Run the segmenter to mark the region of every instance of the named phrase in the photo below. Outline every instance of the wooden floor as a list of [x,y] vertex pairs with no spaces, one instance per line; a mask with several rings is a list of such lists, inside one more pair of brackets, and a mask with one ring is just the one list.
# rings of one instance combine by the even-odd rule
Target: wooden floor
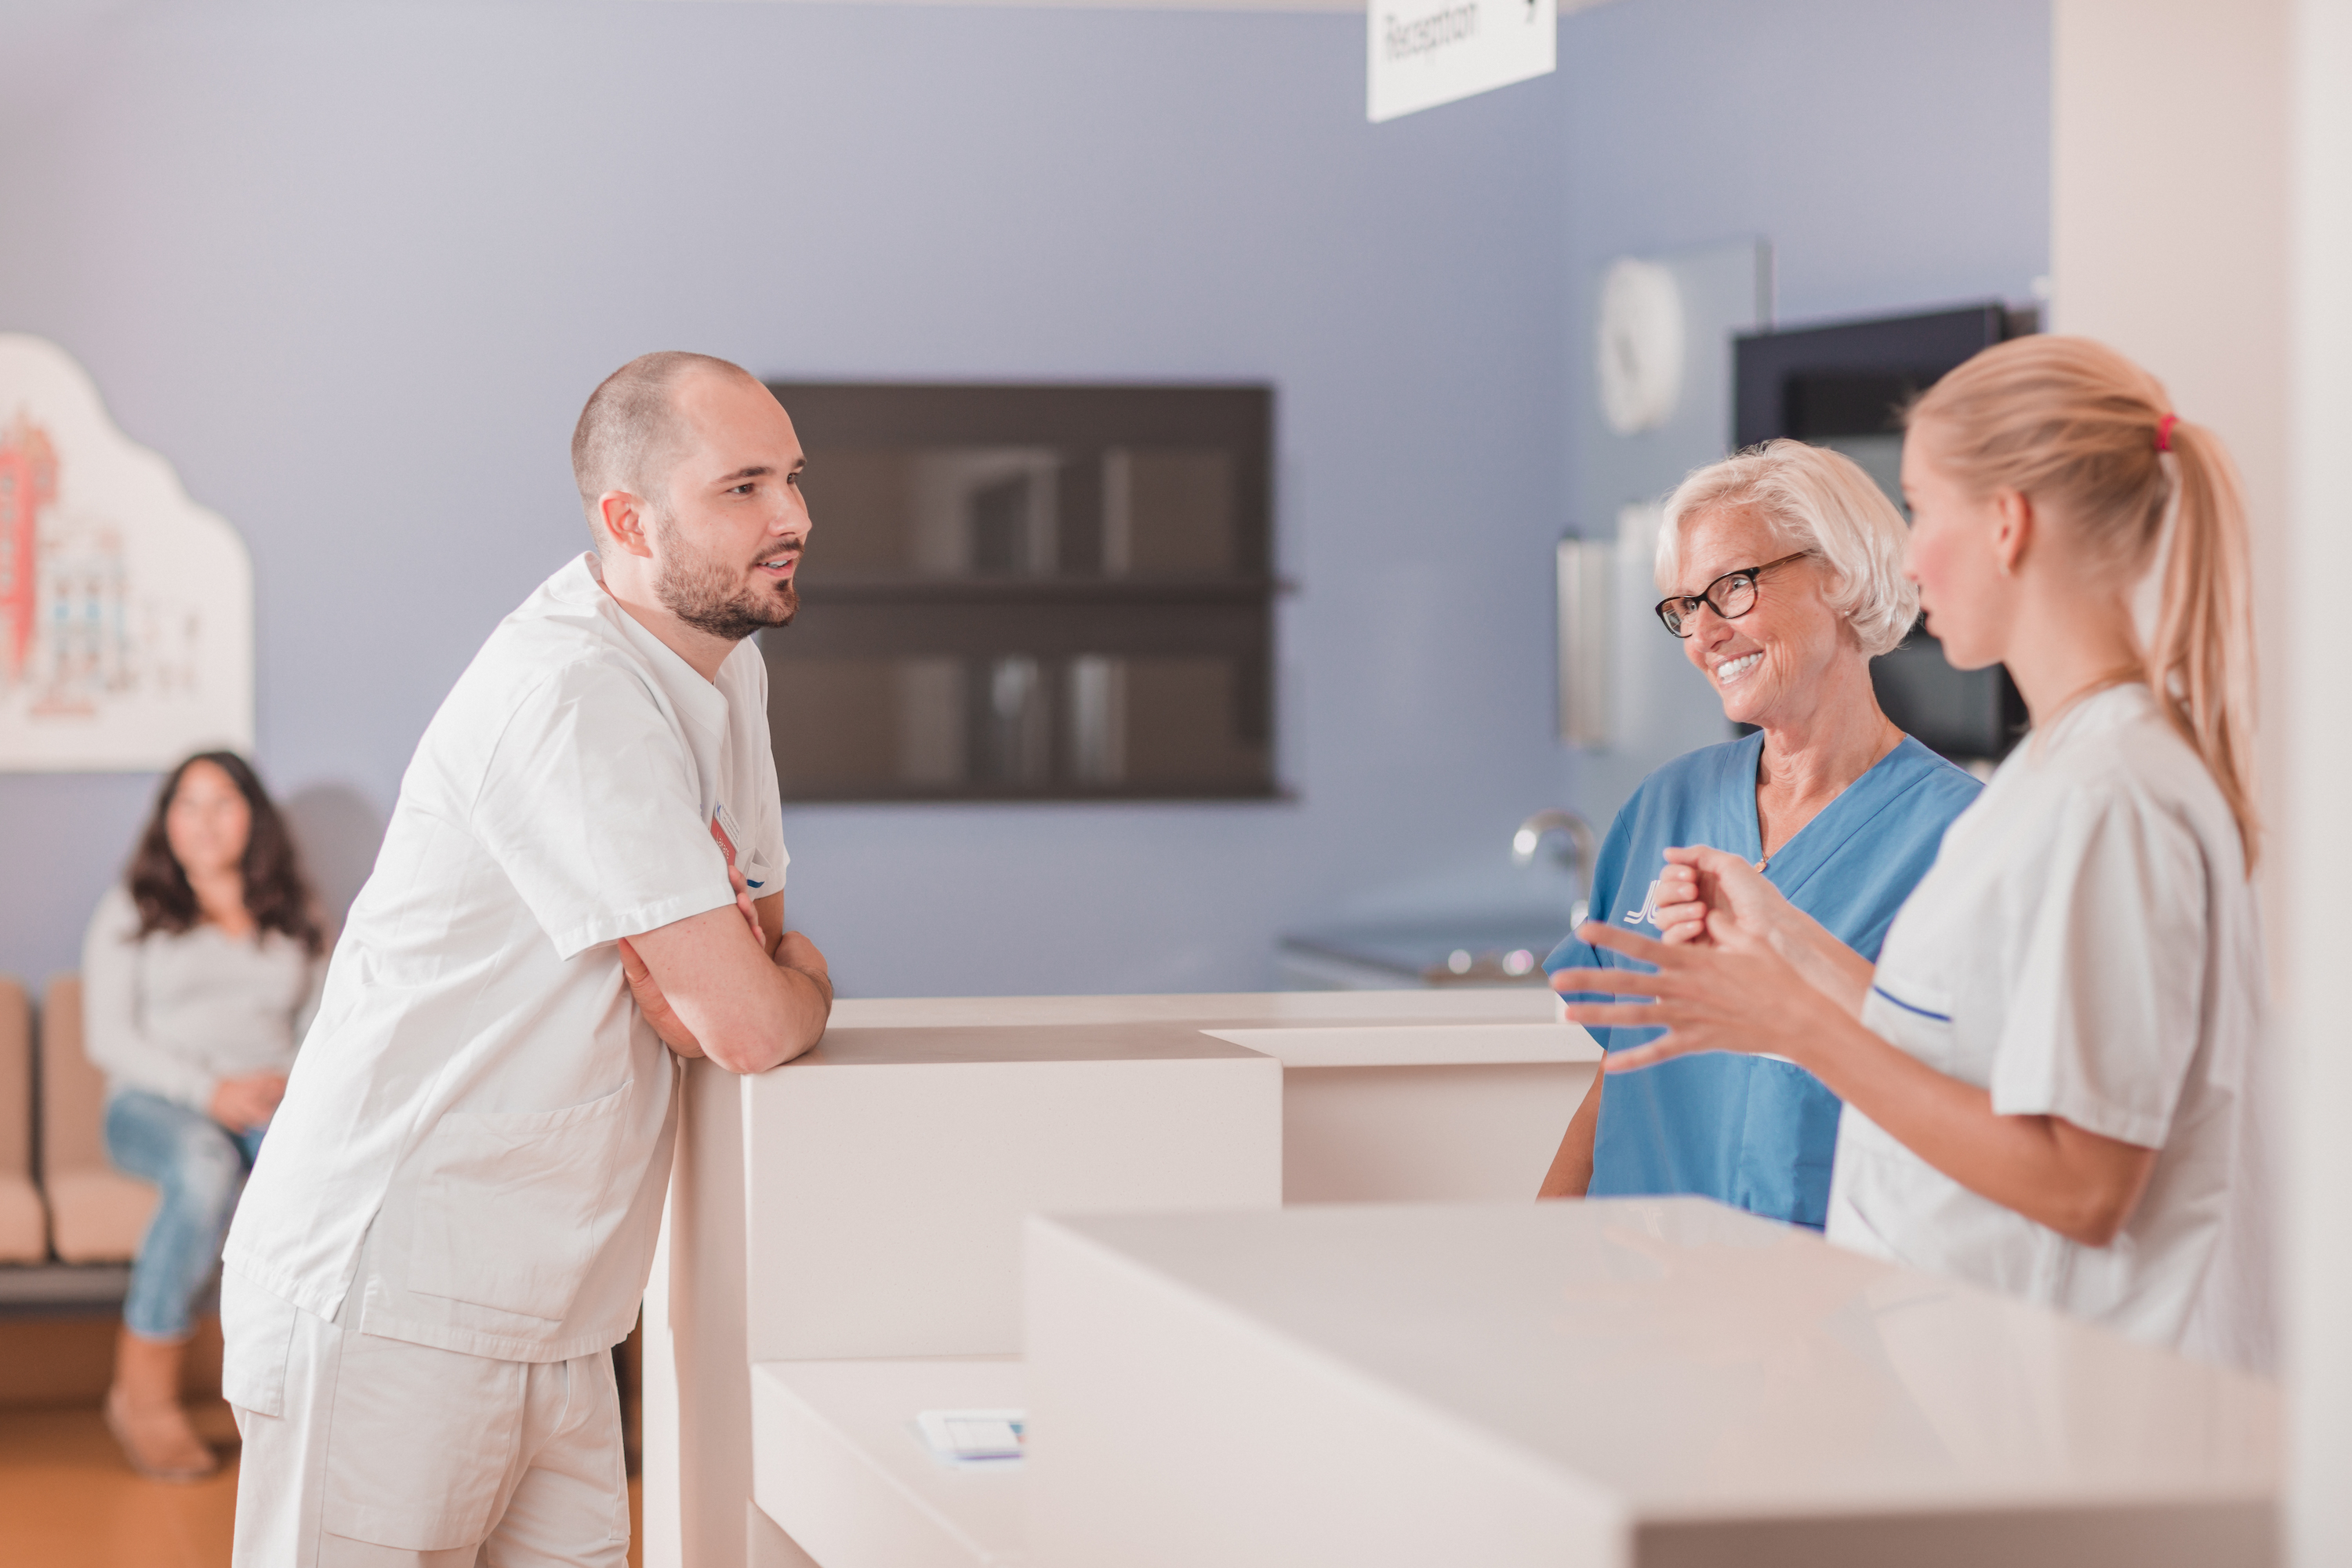
[[[234,1463],[208,1480],[185,1485],[144,1481],[129,1469],[95,1409],[17,1409],[0,1410],[0,1560],[52,1568],[223,1568],[229,1563],[236,1487]],[[235,1442],[235,1429],[226,1405],[215,1401],[195,1412],[199,1430],[218,1447]]]
[[[94,1408],[0,1408],[0,1563],[37,1568],[226,1568],[230,1562],[236,1488],[235,1426],[226,1405],[215,1400],[193,1407],[200,1433],[232,1458],[218,1475],[200,1483],[173,1484],[143,1480],[129,1469]],[[640,1562],[635,1537],[638,1523],[637,1486],[631,1482],[632,1566]]]

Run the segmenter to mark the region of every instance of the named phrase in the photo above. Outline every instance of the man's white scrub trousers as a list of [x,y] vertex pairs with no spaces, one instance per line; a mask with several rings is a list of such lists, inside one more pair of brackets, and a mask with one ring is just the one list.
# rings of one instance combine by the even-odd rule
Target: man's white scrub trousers
[[235,1560],[241,1567],[472,1563],[481,1545],[497,1563],[622,1563],[627,1532],[620,1435],[608,1351],[631,1331],[648,1276],[671,1160],[675,1064],[627,993],[615,942],[731,903],[730,851],[759,898],[781,890],[786,861],[761,655],[746,641],[710,683],[633,619],[603,590],[592,555],[560,570],[493,632],[429,725],[406,774],[377,864],[335,949],[322,1001],[225,1247],[225,1389],[244,1434]]

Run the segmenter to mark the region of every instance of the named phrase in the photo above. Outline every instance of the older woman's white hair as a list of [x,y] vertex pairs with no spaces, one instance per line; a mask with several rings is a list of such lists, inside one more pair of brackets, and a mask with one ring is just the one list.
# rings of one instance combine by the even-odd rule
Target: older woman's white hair
[[1907,530],[1900,513],[1864,469],[1842,453],[1789,439],[1774,439],[1691,473],[1666,499],[1657,545],[1656,582],[1663,592],[1676,593],[1683,534],[1701,516],[1727,510],[1753,510],[1788,545],[1788,553],[1810,550],[1829,570],[1828,601],[1852,625],[1865,657],[1875,657],[1899,647],[1918,616],[1917,589],[1903,574]]

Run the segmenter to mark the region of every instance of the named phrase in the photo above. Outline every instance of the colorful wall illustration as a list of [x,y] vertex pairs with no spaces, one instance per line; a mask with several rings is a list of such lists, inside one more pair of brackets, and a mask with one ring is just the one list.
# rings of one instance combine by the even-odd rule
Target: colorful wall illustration
[[58,346],[30,336],[0,333],[0,772],[160,770],[193,751],[218,745],[250,752],[254,739],[252,569],[243,542],[225,518],[191,501],[168,461],[129,440],[110,421],[88,374]]

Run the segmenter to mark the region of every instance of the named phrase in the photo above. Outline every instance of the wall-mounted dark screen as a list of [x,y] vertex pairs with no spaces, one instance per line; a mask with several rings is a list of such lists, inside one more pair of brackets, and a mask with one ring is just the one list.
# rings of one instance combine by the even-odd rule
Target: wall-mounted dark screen
[[884,800],[1245,797],[1273,795],[1270,569],[1272,391],[1268,387],[779,384],[771,386],[793,419],[810,464],[803,481],[814,521],[795,624],[763,635],[780,783],[787,799]]
[[[1918,394],[1984,347],[2038,328],[2033,315],[1990,303],[1956,310],[1741,336],[1735,344],[1735,438],[1739,447],[1782,437],[1841,450],[1863,467],[1907,516],[1900,487],[1903,411]],[[1964,763],[1998,761],[2014,745],[2026,722],[2023,701],[2002,668],[1961,672],[1950,665],[1923,622],[1899,648],[1872,662],[1873,679],[1881,706],[1896,725],[1944,756]]]

